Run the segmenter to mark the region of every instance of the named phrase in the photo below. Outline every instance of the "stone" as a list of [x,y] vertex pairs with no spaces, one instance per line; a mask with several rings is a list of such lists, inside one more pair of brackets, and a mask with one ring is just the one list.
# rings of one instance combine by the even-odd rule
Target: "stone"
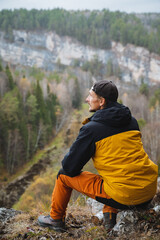
[[8,221],[8,220],[16,215],[21,213],[21,211],[13,210],[15,209],[0,208],[0,222],[4,223],[3,224]]
[[101,203],[96,201],[97,200],[91,199],[93,198],[88,198],[86,202],[91,211],[91,212],[94,216],[98,217],[99,220],[102,220],[103,218],[103,208],[104,204]]
[[154,212],[158,212],[156,213],[160,212],[160,205],[155,206],[153,209],[156,211]]

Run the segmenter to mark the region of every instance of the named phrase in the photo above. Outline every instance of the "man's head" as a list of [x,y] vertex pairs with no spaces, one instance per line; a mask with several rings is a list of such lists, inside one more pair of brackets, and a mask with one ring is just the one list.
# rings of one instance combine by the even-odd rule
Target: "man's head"
[[93,86],[89,92],[89,96],[87,97],[86,101],[89,105],[89,110],[90,112],[94,112],[98,110],[102,109],[106,106],[108,102],[116,102],[118,97],[118,90],[115,84],[111,81],[108,81],[104,80],[102,81],[96,82]]

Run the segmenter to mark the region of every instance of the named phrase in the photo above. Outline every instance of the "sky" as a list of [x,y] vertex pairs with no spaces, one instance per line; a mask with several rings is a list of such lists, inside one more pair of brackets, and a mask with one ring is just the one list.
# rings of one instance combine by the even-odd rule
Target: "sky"
[[135,12],[135,13],[154,12],[159,12],[160,14],[160,0],[0,0],[0,10],[5,9],[16,9],[23,8],[30,9],[34,8],[39,9],[45,9],[62,8],[68,10],[83,10],[87,9],[92,10],[98,10],[107,9],[111,11],[116,11],[118,10],[124,12],[130,13]]

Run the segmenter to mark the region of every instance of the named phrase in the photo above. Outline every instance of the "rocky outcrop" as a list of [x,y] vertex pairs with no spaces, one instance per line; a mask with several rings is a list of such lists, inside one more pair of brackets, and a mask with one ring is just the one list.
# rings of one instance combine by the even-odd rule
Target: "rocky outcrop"
[[[138,210],[127,210],[119,211],[117,215],[117,223],[109,234],[111,236],[123,236],[123,234],[130,236],[134,236],[136,240],[136,231],[137,231],[139,235],[141,231],[145,231],[144,232],[146,235],[147,233],[151,235],[153,230],[157,234],[160,230],[160,192],[158,192],[155,196],[152,202],[148,208],[149,209],[143,210],[144,209]],[[103,211],[102,213],[103,208],[103,204],[100,203],[93,199],[89,198],[87,200],[87,204],[89,207],[93,216],[94,216],[93,221],[97,224],[103,220]],[[128,238],[132,240],[132,237]]]
[[3,60],[15,64],[19,64],[27,66],[35,66],[39,68],[43,68],[49,70],[54,70],[57,62],[59,61],[65,65],[71,65],[76,58],[83,62],[84,61],[91,60],[96,55],[105,65],[110,59],[114,63],[120,66],[123,72],[122,79],[127,82],[134,81],[137,83],[140,83],[142,78],[149,84],[160,83],[160,56],[149,52],[147,49],[129,44],[125,46],[119,43],[112,42],[112,48],[109,50],[97,49],[87,46],[82,45],[77,41],[69,37],[62,37],[58,36],[55,32],[36,32],[14,31],[14,40],[11,44],[4,39],[4,33],[0,31],[0,55]]
[[123,79],[128,82],[132,79],[137,83],[141,82],[142,77],[146,82],[154,84],[155,83],[160,83],[160,56],[153,53],[151,53],[146,49],[142,47],[137,47],[128,43],[126,46],[121,45],[123,44],[113,42],[112,45],[112,50],[115,54],[119,65],[121,67],[125,70],[125,75],[124,73]]

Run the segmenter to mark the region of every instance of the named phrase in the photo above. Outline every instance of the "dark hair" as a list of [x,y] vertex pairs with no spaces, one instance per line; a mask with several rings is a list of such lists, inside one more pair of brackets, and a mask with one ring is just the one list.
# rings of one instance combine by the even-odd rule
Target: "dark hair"
[[116,102],[118,97],[118,90],[116,86],[112,81],[102,80],[103,81],[96,82],[91,89],[98,95],[104,98],[105,98],[107,104],[107,101]]

